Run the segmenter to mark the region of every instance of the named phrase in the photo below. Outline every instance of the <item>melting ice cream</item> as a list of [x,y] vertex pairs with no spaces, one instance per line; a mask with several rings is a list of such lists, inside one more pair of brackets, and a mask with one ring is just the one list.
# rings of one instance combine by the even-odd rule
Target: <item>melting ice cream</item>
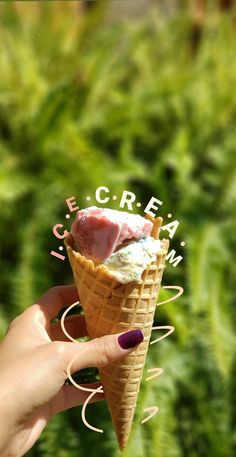
[[161,245],[160,240],[153,239],[150,235],[153,225],[151,221],[137,214],[132,214],[128,212],[93,206],[77,212],[75,220],[71,228],[71,233],[73,237],[76,250],[80,252],[85,257],[94,261],[95,264],[102,263],[108,268],[111,275],[121,283],[126,283],[139,280],[146,267],[154,261],[158,252],[161,250]]
[[152,222],[137,214],[132,214],[122,211],[92,206],[77,212],[76,218],[71,228],[71,232],[76,246],[82,255],[97,262],[102,262],[107,258],[125,241],[133,239],[138,240],[149,235],[152,228]]
[[161,250],[161,245],[160,240],[156,240],[149,236],[138,241],[134,241],[119,250],[111,255],[104,263],[109,269],[111,275],[121,283],[127,283],[131,281],[136,281],[140,279],[143,272],[149,264],[151,264],[156,258],[157,253]]

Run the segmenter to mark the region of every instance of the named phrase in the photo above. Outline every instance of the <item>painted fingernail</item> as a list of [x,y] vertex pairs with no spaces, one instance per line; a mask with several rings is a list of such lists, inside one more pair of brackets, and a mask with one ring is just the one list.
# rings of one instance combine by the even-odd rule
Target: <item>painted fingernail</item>
[[144,338],[142,331],[139,329],[135,330],[132,330],[122,334],[118,337],[118,342],[121,348],[124,349],[128,349],[134,347],[138,344],[142,342]]

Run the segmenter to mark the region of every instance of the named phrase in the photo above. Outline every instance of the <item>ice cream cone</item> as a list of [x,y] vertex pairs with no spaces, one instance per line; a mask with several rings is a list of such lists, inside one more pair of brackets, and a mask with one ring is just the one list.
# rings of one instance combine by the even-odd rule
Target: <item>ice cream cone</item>
[[[96,266],[92,261],[87,259],[73,249],[74,245],[73,237],[69,234],[65,241],[69,259],[78,291],[80,302],[84,311],[89,337],[95,338],[105,335],[123,332],[133,329],[142,329],[144,336],[144,341],[131,353],[121,360],[106,367],[99,369],[101,379],[113,424],[117,437],[120,449],[125,449],[130,433],[147,352],[152,329],[157,299],[161,282],[169,241],[161,240],[161,250],[154,261],[144,270],[140,280],[131,282],[123,285],[111,276],[107,267],[102,264]],[[158,239],[162,218],[154,218],[147,216],[153,222],[152,237]]]

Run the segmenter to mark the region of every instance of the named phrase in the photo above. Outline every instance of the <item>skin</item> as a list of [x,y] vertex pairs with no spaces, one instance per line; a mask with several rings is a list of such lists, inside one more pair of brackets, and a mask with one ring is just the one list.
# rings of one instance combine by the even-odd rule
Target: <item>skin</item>
[[[83,403],[89,394],[78,389],[72,385],[64,385],[67,375],[67,366],[74,356],[79,355],[71,367],[71,374],[81,369],[94,366],[101,367],[121,359],[137,347],[125,350],[119,347],[117,340],[119,334],[106,336],[82,343],[74,343],[69,341],[62,331],[60,321],[52,325],[51,321],[56,317],[62,308],[79,300],[75,285],[59,286],[50,289],[33,305],[28,308],[11,322],[4,338],[0,344],[0,415],[1,419],[0,438],[0,457],[20,457],[30,450],[51,418],[60,412],[79,405]],[[73,338],[87,335],[86,324],[83,316],[76,315],[65,318],[65,327]],[[91,401],[96,401],[104,399],[104,394],[100,393],[95,395]],[[99,387],[101,383],[89,384],[89,387]]]

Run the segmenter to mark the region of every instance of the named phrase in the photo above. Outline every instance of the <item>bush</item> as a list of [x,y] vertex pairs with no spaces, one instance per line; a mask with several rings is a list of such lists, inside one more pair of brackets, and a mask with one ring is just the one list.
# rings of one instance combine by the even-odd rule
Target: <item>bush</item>
[[[207,15],[197,51],[193,53],[191,41],[192,21],[184,9],[172,16],[165,17],[157,10],[141,20],[111,24],[102,19],[99,7],[87,15],[49,3],[45,5],[15,6],[1,6],[0,52],[1,60],[0,97],[1,163],[0,197],[2,210],[2,223],[0,229],[3,268],[0,276],[2,297],[0,312],[0,331],[3,336],[9,321],[33,302],[47,288],[55,284],[72,282],[68,262],[59,262],[48,253],[58,247],[51,229],[55,223],[64,219],[66,198],[75,195],[81,206],[86,206],[86,195],[92,195],[98,185],[108,185],[117,196],[125,189],[134,190],[144,205],[153,194],[164,202],[161,213],[165,221],[169,212],[181,222],[172,244],[175,249],[184,253],[184,261],[176,268],[167,266],[163,283],[185,286],[185,295],[157,311],[156,322],[176,325],[175,335],[148,352],[147,367],[164,366],[165,374],[156,382],[142,385],[132,435],[125,456],[176,457],[222,457],[235,455],[235,414],[232,409],[235,402],[235,337],[232,333],[236,318],[235,307],[234,272],[236,180],[236,159],[235,28],[229,14],[219,15],[214,11]],[[81,421],[79,408],[61,414],[52,420],[29,455],[44,457],[79,457],[89,452],[91,456],[119,456],[109,417],[103,403],[88,407],[88,421],[101,423],[105,431],[102,438],[84,427]],[[139,423],[143,407],[159,403],[160,413],[141,427]],[[161,299],[170,296],[162,290]],[[186,242],[185,248],[179,248],[182,240]]]

